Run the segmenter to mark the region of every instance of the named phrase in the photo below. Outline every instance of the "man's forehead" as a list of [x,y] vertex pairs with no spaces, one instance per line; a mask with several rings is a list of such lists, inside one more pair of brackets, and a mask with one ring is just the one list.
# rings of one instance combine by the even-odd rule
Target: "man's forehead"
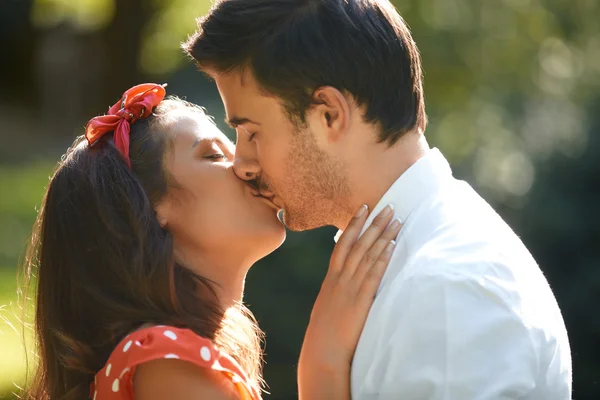
[[232,71],[209,74],[215,81],[222,95],[243,97],[250,96],[256,96],[272,98],[276,97],[275,95],[264,88],[257,80],[251,68],[247,67],[243,68],[239,68]]
[[252,123],[259,125],[258,121],[267,109],[272,109],[273,105],[269,102],[277,99],[277,97],[259,87],[254,76],[249,67],[242,70],[238,70],[216,75],[215,78],[225,109],[225,122],[230,126],[234,128],[237,126],[248,123]]
[[244,87],[241,86],[240,75],[233,77],[227,77],[228,82],[218,82],[219,89],[225,109],[226,116],[225,120],[229,125],[234,126],[249,122],[252,122],[253,116],[257,108],[260,108],[261,100],[261,94],[253,88],[247,80]]
[[224,84],[231,87],[243,88],[247,89],[250,88],[255,81],[253,74],[249,70],[248,68],[242,69],[238,68],[229,71],[205,70],[209,77],[216,81],[217,85],[221,86]]

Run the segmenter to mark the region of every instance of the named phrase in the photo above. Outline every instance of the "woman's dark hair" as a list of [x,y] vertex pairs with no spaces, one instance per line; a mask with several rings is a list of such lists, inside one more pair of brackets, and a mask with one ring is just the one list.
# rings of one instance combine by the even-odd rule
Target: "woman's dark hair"
[[167,114],[174,109],[188,108],[205,116],[201,109],[178,99],[167,99],[160,103],[149,118],[135,122],[131,127],[130,148],[131,170],[126,164],[108,134],[94,147],[89,147],[83,137],[78,138],[62,159],[50,180],[35,226],[32,240],[25,265],[26,286],[36,286],[35,328],[38,366],[34,379],[27,390],[26,398],[43,399],[80,399],[89,397],[90,384],[116,346],[123,337],[145,324],[160,324],[186,328],[212,340],[241,364],[258,388],[261,384],[261,334],[251,314],[242,304],[226,311],[220,306],[212,283],[174,261],[173,240],[171,234],[160,226],[153,208],[174,184],[164,165],[165,155],[171,148]]
[[280,98],[292,121],[304,122],[307,109],[315,103],[313,92],[321,86],[333,86],[342,92],[351,94],[359,105],[365,105],[365,121],[380,124],[380,141],[392,145],[404,134],[417,128],[424,132],[427,122],[423,94],[421,61],[417,47],[405,22],[388,0],[219,0],[205,17],[198,20],[198,29],[182,46],[202,70],[221,73],[249,69],[262,89]]

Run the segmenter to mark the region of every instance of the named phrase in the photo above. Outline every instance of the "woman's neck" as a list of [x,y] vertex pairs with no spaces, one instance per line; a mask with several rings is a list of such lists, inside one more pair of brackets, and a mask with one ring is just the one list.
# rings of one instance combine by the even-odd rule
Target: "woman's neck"
[[242,274],[243,275],[234,278],[230,277],[227,277],[219,281],[218,279],[212,279],[216,284],[215,289],[220,305],[226,310],[241,303],[243,299],[243,295],[245,284],[246,273]]
[[188,268],[198,275],[203,277],[214,283],[213,287],[217,295],[220,305],[226,310],[242,302],[246,276],[249,269],[254,262],[242,257],[236,257],[235,252],[217,251],[204,252],[200,251],[194,252],[186,252],[186,257],[176,257]]

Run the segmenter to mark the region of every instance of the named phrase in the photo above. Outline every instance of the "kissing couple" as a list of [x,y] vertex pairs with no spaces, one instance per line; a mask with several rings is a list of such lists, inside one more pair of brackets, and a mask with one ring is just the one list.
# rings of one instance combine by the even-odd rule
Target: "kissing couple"
[[405,22],[388,0],[219,0],[182,47],[202,71],[214,80],[237,138],[234,145],[197,106],[167,95],[164,85],[142,84],[127,90],[107,113],[91,119],[84,133],[70,147],[51,178],[36,225],[25,269],[36,289],[35,325],[39,363],[26,397],[37,399],[261,399],[264,384],[261,373],[261,330],[242,301],[246,274],[253,264],[279,247],[285,238],[285,226],[296,232],[333,224],[339,231],[326,276],[311,314],[298,364],[298,393],[301,400],[415,400],[570,399],[572,373],[568,337],[558,304],[541,270],[516,234],[468,184],[455,178],[442,152],[428,145],[421,62],[418,49]]

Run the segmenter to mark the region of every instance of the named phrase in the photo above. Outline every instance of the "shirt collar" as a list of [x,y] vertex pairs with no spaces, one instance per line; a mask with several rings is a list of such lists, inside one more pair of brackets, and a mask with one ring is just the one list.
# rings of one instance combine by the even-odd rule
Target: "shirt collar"
[[[397,179],[383,196],[370,214],[363,228],[361,234],[369,227],[373,220],[386,205],[391,204],[394,208],[395,217],[404,223],[412,211],[426,198],[437,190],[441,183],[452,177],[452,172],[449,164],[443,155],[437,148],[433,148],[409,168]],[[337,242],[343,231],[339,230],[333,239]]]

